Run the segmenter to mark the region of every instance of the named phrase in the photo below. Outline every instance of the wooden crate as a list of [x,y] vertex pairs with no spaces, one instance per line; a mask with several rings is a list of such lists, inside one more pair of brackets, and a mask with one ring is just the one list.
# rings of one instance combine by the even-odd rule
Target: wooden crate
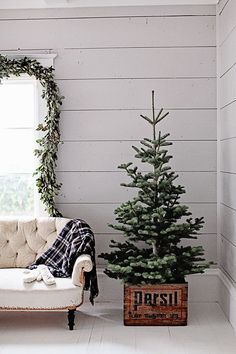
[[187,315],[188,284],[168,284],[146,285],[134,285],[124,284],[124,324],[132,326],[134,325],[141,326],[150,325],[155,326],[155,325],[159,326],[166,325],[171,326],[182,325],[187,325]]

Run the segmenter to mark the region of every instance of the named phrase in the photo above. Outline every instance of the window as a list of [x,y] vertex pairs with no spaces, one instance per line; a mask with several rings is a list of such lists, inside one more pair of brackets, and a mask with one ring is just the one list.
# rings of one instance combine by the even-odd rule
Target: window
[[35,168],[35,160],[33,151],[35,147],[35,130],[36,122],[35,122],[37,99],[37,82],[33,78],[20,78],[2,80],[0,86],[0,216],[29,216],[34,214],[35,208],[35,184],[32,175]]

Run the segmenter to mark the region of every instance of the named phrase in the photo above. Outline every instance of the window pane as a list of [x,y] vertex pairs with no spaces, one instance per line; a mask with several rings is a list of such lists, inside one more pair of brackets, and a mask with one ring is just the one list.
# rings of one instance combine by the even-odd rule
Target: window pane
[[18,216],[31,215],[33,214],[34,206],[33,180],[32,175],[22,174],[15,174],[13,175],[10,174],[6,175],[0,175],[0,216],[9,216],[13,215]]
[[34,214],[34,181],[32,174],[35,168],[35,160],[33,151],[35,147],[35,133],[36,95],[36,89],[35,80],[20,77],[16,79],[3,80],[0,86],[0,216],[28,216]]
[[34,169],[34,156],[33,152],[34,148],[34,134],[33,130],[29,129],[21,129],[19,130],[0,130],[0,173],[32,173]]
[[34,127],[35,103],[35,86],[33,80],[20,80],[2,80],[0,87],[0,128],[27,127]]

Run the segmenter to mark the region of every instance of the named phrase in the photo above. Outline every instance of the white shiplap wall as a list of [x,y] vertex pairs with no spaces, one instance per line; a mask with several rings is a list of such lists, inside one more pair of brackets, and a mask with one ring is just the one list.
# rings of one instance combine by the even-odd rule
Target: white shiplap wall
[[63,184],[61,194],[57,199],[58,206],[65,216],[85,218],[95,230],[97,242],[97,253],[108,249],[109,240],[114,237],[118,239],[122,237],[119,233],[112,234],[107,224],[114,220],[113,211],[118,204],[131,196],[131,192],[118,185],[127,178],[117,169],[117,165],[133,159],[131,145],[143,137],[149,135],[147,127],[139,117],[141,113],[150,113],[151,90],[155,89],[157,103],[171,112],[170,118],[162,124],[163,130],[170,132],[174,144],[171,150],[174,156],[172,165],[179,172],[180,182],[185,184],[187,192],[183,199],[190,207],[195,217],[204,215],[207,221],[199,241],[204,245],[208,259],[216,261],[216,67],[215,6],[162,6],[152,7],[92,9],[71,9],[0,11],[0,45],[0,50],[12,52],[18,49],[22,52],[56,52],[55,71],[56,79],[65,98],[62,108],[61,131],[64,144],[60,147],[58,166],[58,178]]
[[236,58],[236,0],[222,0],[218,7],[218,48],[219,68],[218,72],[219,94],[219,126],[220,134],[219,138],[220,142],[219,151],[221,152],[220,169],[221,173],[220,180],[221,184],[220,193],[220,212],[221,226],[219,232],[219,262],[224,271],[230,276],[232,280],[236,283],[236,194],[236,160],[235,156],[236,146]]

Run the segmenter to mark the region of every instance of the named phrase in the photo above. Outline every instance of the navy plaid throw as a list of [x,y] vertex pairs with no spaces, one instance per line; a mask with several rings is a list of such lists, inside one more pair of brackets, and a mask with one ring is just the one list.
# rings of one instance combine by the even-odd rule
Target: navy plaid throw
[[72,274],[74,264],[78,256],[83,254],[87,254],[91,256],[93,267],[92,272],[85,272],[85,283],[84,290],[90,290],[90,302],[94,304],[94,299],[98,294],[98,289],[95,258],[95,244],[94,235],[89,225],[85,221],[78,219],[73,220],[70,220],[62,230],[51,247],[45,252],[32,264],[27,268],[32,269],[36,268],[40,264],[45,264],[55,277],[70,277]]

